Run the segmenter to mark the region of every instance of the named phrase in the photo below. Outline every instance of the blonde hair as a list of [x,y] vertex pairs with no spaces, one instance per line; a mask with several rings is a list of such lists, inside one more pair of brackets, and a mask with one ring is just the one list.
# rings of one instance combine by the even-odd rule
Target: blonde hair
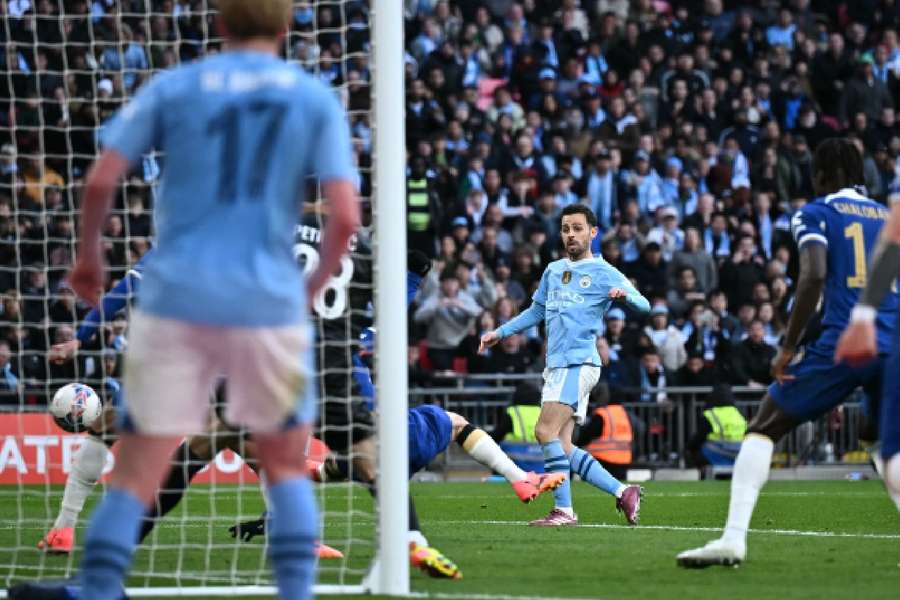
[[239,40],[260,37],[275,37],[284,32],[290,23],[293,5],[292,0],[218,0],[220,16],[229,36]]

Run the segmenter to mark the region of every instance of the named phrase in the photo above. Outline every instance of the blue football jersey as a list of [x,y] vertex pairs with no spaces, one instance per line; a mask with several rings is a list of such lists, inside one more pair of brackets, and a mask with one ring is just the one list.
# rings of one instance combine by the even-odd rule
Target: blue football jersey
[[[793,215],[791,223],[794,238],[801,249],[808,244],[824,244],[827,248],[827,277],[824,292],[824,308],[822,320],[822,334],[814,345],[829,351],[835,347],[840,334],[848,323],[850,313],[867,281],[867,266],[881,230],[889,215],[888,209],[850,189],[844,189],[836,193],[818,199],[806,205]],[[879,351],[885,353],[890,350],[892,333],[900,300],[895,287],[879,308],[876,322]]]
[[154,213],[157,231],[156,252],[145,262],[140,307],[149,314],[201,324],[251,327],[292,325],[303,320],[306,303],[301,273],[293,254],[294,235],[307,177],[316,176],[322,180],[356,180],[346,117],[331,89],[296,67],[268,54],[244,50],[226,52],[162,73],[145,85],[105,128],[101,139],[107,149],[118,152],[134,164],[153,148],[165,155]]
[[617,288],[625,290],[627,295],[625,301],[629,306],[641,312],[649,311],[649,302],[638,292],[624,275],[599,257],[574,261],[562,259],[550,263],[543,274],[538,290],[534,294],[531,307],[498,329],[502,338],[525,329],[544,319],[546,323],[547,339],[547,366],[553,368],[584,364],[601,365],[596,346],[596,337],[602,326],[604,316],[614,303],[609,297],[610,289]]

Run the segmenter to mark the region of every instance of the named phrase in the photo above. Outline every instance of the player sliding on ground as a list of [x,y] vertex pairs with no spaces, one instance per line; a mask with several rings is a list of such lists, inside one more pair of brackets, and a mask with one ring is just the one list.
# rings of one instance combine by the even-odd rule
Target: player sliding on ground
[[[883,230],[868,270],[869,274],[865,288],[851,314],[851,321],[839,340],[834,360],[839,363],[845,361],[853,365],[862,365],[877,358],[881,347],[879,331],[876,325],[879,314],[878,309],[897,286],[897,278],[900,274],[900,188],[895,187],[889,196],[890,216]],[[900,329],[895,329],[891,354],[885,365],[880,427],[880,458],[884,465],[884,479],[888,492],[900,511]]]
[[[206,395],[220,374],[228,381],[227,421],[251,430],[261,468],[266,472],[273,515],[267,544],[281,599],[308,599],[315,577],[314,541],[318,533],[317,502],[305,474],[304,455],[315,410],[307,298],[315,297],[337,266],[360,217],[346,116],[327,86],[277,57],[292,16],[291,0],[219,0],[218,7],[226,48],[224,52],[160,74],[144,86],[103,131],[105,148],[86,180],[78,258],[68,281],[77,294],[96,303],[104,282],[101,231],[120,180],[141,157],[155,148],[167,156],[155,209],[158,243],[156,253],[145,265],[140,309],[133,312],[126,362],[119,452],[108,492],[90,520],[81,569],[82,596],[94,600],[119,599],[142,521],[167,471],[169,458],[185,434],[203,432],[208,405]],[[307,178],[317,177],[334,212],[324,233],[318,268],[304,281],[292,253],[294,227]]]
[[[800,251],[800,269],[793,308],[781,346],[772,366],[775,381],[770,387],[749,427],[734,466],[727,522],[722,536],[702,547],[679,553],[677,563],[686,567],[726,566],[740,564],[746,557],[747,532],[759,493],[768,478],[774,446],[783,436],[805,421],[817,419],[839,405],[858,387],[863,387],[871,400],[879,399],[884,357],[889,352],[899,298],[896,293],[887,294],[871,316],[876,330],[878,359],[864,365],[834,364],[835,347],[867,278],[866,257],[872,253],[888,214],[887,209],[857,191],[864,183],[862,159],[853,142],[840,138],[829,138],[818,145],[814,159],[813,182],[817,199],[800,209],[792,218],[792,232]],[[820,335],[800,352],[796,346],[810,318],[815,312],[824,290],[824,309]]]
[[508,336],[545,321],[547,333],[547,356],[540,416],[534,433],[542,448],[547,472],[566,475],[566,481],[554,490],[555,506],[546,517],[530,522],[534,526],[554,527],[577,525],[578,519],[573,509],[568,473],[573,471],[590,484],[616,497],[616,506],[625,516],[629,524],[636,524],[639,517],[641,488],[620,483],[589,454],[571,443],[575,424],[584,422],[590,391],[599,380],[601,364],[596,347],[596,338],[605,314],[615,302],[621,301],[634,310],[645,314],[649,309],[649,303],[619,271],[591,252],[591,240],[597,233],[597,218],[589,208],[576,204],[564,208],[561,214],[561,232],[567,257],[550,263],[545,271],[529,308],[499,328],[482,336],[479,352],[483,351]]

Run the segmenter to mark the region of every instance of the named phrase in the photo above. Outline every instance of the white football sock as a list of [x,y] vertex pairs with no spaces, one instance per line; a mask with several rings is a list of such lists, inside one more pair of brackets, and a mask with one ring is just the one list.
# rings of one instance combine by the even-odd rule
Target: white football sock
[[500,474],[511,483],[526,479],[526,473],[514,463],[485,431],[475,428],[464,441],[462,445],[466,452],[481,464]]
[[81,445],[74,455],[71,470],[67,478],[60,510],[54,525],[54,529],[65,528],[72,528],[76,526],[79,515],[83,508],[87,498],[101,477],[107,456],[107,449],[104,443],[91,435],[87,435],[82,438]]
[[729,511],[723,538],[746,543],[746,537],[753,512],[760,491],[768,479],[774,444],[770,438],[757,434],[749,434],[744,440],[734,466],[732,477]]
[[419,531],[408,531],[408,541],[422,547],[428,547],[428,542],[424,535]]
[[886,462],[884,474],[886,486],[889,494],[900,511],[900,454],[895,454]]

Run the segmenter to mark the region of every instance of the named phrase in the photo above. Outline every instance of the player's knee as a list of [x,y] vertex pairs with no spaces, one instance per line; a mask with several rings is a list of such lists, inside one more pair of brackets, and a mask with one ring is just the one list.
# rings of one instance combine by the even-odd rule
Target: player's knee
[[374,484],[377,474],[375,462],[369,456],[358,456],[353,459],[352,464],[353,472],[351,478],[355,481],[366,484]]
[[798,422],[780,409],[768,394],[761,401],[760,409],[748,425],[747,434],[753,434],[768,437],[775,444],[785,435],[797,426]]
[[95,484],[101,476],[106,463],[107,453],[106,445],[99,439],[89,436],[85,436],[79,449],[74,458],[70,476],[83,483],[90,485]]
[[452,438],[462,444],[458,437],[469,428],[474,429],[469,423],[466,418],[456,413],[446,411],[449,418],[450,418],[452,426]]

